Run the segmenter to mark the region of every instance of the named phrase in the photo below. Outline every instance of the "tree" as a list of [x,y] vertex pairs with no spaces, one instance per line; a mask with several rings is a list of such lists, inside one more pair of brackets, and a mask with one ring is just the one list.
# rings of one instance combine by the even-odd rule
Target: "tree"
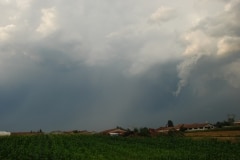
[[43,133],[42,129],[41,129],[37,132],[42,133]]
[[138,128],[134,128],[133,132],[137,134],[139,133],[139,132]]
[[140,128],[139,133],[140,136],[150,136],[150,133],[148,128],[146,127],[142,128]]
[[168,120],[167,127],[174,127],[173,121],[172,120]]

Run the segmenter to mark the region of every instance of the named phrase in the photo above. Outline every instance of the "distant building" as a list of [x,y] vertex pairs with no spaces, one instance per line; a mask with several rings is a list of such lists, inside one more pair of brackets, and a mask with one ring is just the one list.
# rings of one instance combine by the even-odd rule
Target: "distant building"
[[10,136],[11,134],[11,132],[1,131],[0,132],[0,136]]
[[209,123],[195,123],[193,124],[179,124],[173,127],[161,127],[157,129],[156,130],[157,133],[167,133],[173,131],[200,131],[212,129],[216,128],[211,124]]
[[233,123],[235,126],[240,126],[240,120],[236,121]]
[[114,128],[116,129],[112,129],[106,130],[101,132],[101,134],[113,136],[120,136],[125,134],[126,132],[127,134],[127,131],[123,129],[119,128]]
[[181,125],[181,128],[186,131],[201,131],[213,129],[215,128],[212,124],[208,123],[196,123],[192,124],[185,124]]

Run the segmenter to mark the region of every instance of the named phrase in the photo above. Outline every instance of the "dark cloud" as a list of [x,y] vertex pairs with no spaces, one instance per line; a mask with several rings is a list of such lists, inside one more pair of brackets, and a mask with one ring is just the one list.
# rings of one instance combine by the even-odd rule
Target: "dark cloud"
[[[0,94],[4,97],[5,101],[1,101],[2,110],[6,111],[1,113],[8,120],[3,123],[10,128],[18,124],[19,120],[23,123],[15,129],[26,129],[31,128],[35,129],[40,126],[48,130],[60,128],[71,128],[75,127],[91,129],[99,129],[113,125],[124,124],[126,127],[130,121],[134,120],[132,116],[137,115],[141,116],[141,114],[146,113],[152,114],[156,110],[161,110],[162,107],[168,107],[167,101],[171,101],[173,87],[171,86],[177,81],[171,78],[175,75],[175,65],[158,66],[146,75],[144,74],[137,77],[127,76],[119,69],[123,66],[92,68],[81,65],[75,70],[69,70],[62,72],[62,70],[54,69],[49,64],[44,66],[38,65],[42,69],[34,70],[30,73],[21,71],[25,78],[21,78],[24,85],[19,81],[14,81],[15,88],[11,88],[10,94],[3,90]],[[6,117],[14,115],[14,119],[9,119]],[[139,117],[143,123],[144,119]],[[54,62],[51,63],[54,67]],[[36,72],[40,70],[42,72]]]
[[[229,59],[216,60],[216,57],[203,56],[199,61],[197,65],[195,66],[189,79],[189,84],[185,91],[183,91],[183,96],[188,95],[188,101],[186,98],[186,106],[189,106],[188,109],[190,108],[190,113],[196,114],[196,119],[204,120],[204,119],[213,121],[218,119],[218,117],[226,117],[227,114],[235,113],[239,112],[238,105],[240,103],[239,99],[237,95],[239,94],[240,90],[232,85],[223,77],[222,68],[221,66],[225,66],[229,63]],[[205,113],[200,115],[197,113]]]
[[[240,63],[239,51],[238,18],[239,1],[235,0],[227,2],[187,1],[185,3],[173,1],[166,2],[157,0],[150,3],[144,1],[118,2],[69,1],[67,6],[64,2],[27,1],[15,3],[11,1],[1,2],[5,7],[1,7],[0,42],[0,129],[12,131],[26,131],[42,129],[46,131],[78,129],[99,130],[114,127],[118,125],[125,127],[139,127],[143,126],[156,127],[163,125],[171,118],[175,123],[187,123],[208,121],[213,122],[225,119],[227,114],[240,112],[236,105],[240,104],[238,99],[240,83],[239,71]],[[217,13],[206,16],[200,10],[208,5],[209,13]],[[192,26],[198,15],[204,16],[198,23]],[[213,8],[216,2],[218,10]],[[154,20],[154,23],[149,23],[149,19]],[[225,9],[221,8],[224,3]],[[196,7],[200,2],[201,6]]]
[[[45,130],[62,129],[81,129],[98,130],[119,125],[126,127],[133,127],[142,126],[157,127],[165,124],[168,119],[173,119],[175,123],[190,122],[209,121],[214,122],[222,118],[225,118],[228,113],[237,112],[238,108],[239,100],[237,96],[239,93],[239,88],[234,88],[223,78],[218,76],[221,71],[220,65],[228,64],[225,59],[216,61],[216,58],[202,57],[194,68],[190,77],[189,84],[177,98],[173,95],[178,79],[176,76],[176,65],[180,62],[174,62],[162,65],[156,65],[147,72],[137,76],[128,76],[122,72],[122,68],[121,64],[117,64],[113,67],[105,66],[97,68],[90,68],[80,64],[77,69],[64,71],[55,69],[49,65],[39,67],[42,68],[31,72],[21,73],[25,75],[22,81],[14,81],[5,87],[1,87],[1,111],[1,115],[3,122],[1,125],[10,130],[28,130],[41,128]],[[16,85],[8,91],[10,85]],[[34,72],[34,71],[43,70],[40,72]]]

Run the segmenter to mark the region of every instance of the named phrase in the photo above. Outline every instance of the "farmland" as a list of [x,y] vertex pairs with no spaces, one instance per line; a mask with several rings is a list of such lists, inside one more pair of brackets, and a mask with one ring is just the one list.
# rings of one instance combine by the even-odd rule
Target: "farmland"
[[219,140],[229,141],[234,142],[238,142],[240,138],[240,131],[238,130],[216,130],[218,131],[213,131],[197,132],[187,132],[184,134],[186,137],[190,137],[194,139],[199,139],[208,137],[209,138],[215,138]]
[[0,137],[0,160],[6,160],[39,159],[59,159],[57,160],[66,159],[75,159],[102,160],[106,159],[113,160],[145,160],[150,159],[154,160],[158,159],[163,160],[229,160],[238,160],[240,156],[240,141],[233,143],[226,141],[220,141],[213,139],[205,138],[207,139],[196,140],[186,137],[143,137],[114,137],[94,135],[53,135],[47,134],[47,135],[41,134],[43,135],[21,136]]

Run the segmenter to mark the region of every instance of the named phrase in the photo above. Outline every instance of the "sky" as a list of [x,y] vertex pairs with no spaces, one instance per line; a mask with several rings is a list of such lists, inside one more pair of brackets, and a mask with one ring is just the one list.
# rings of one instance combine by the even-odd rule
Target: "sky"
[[235,114],[237,119],[240,119],[240,11],[240,0],[150,0],[130,0],[126,1],[106,0],[97,1],[93,0],[49,0],[0,0],[0,130],[15,131],[26,131],[43,129],[43,131],[64,130],[83,130],[98,131],[121,126],[125,128],[144,127],[155,128],[166,125],[168,120],[172,120],[174,124],[189,123],[215,122],[226,120],[228,114]]

